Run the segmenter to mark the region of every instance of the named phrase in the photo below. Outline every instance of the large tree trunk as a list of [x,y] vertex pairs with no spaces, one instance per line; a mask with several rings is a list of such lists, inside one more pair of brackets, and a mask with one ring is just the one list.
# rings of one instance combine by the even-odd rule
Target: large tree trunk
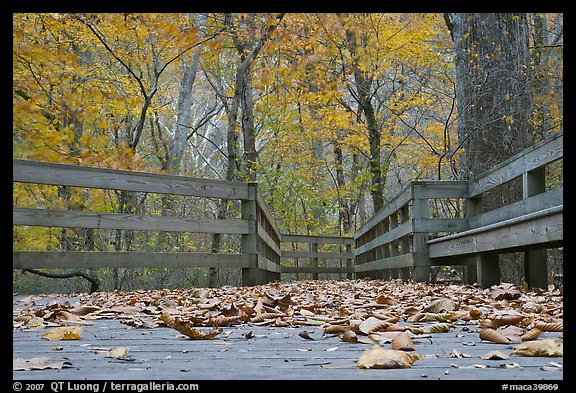
[[[529,119],[532,113],[532,100],[527,15],[505,13],[475,14],[459,13],[446,15],[447,23],[452,32],[455,45],[458,122],[458,133],[459,143],[464,149],[461,159],[460,175],[464,179],[470,179],[482,173],[534,143]],[[517,182],[510,182],[483,195],[480,206],[475,204],[476,214],[482,211],[489,211],[522,198],[522,185]],[[500,259],[500,268],[506,281],[519,283],[523,275],[520,254],[503,254]]]
[[533,138],[529,121],[532,109],[532,99],[528,42],[527,14],[493,13],[458,13],[450,15],[455,46],[458,120],[458,133],[459,141],[464,150],[461,162],[461,176],[466,179],[476,176],[532,144]]

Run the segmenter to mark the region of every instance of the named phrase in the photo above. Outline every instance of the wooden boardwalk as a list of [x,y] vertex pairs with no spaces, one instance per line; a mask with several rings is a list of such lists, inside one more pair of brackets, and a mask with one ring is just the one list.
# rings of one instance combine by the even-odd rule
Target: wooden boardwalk
[[[80,340],[48,341],[41,337],[45,329],[34,331],[13,330],[13,358],[25,359],[47,357],[52,361],[66,361],[62,369],[13,371],[13,380],[188,380],[192,381],[207,380],[405,380],[422,381],[445,380],[504,380],[511,383],[515,380],[563,380],[563,357],[525,357],[512,355],[506,360],[484,360],[479,357],[493,349],[510,355],[514,345],[492,343],[479,340],[478,325],[459,323],[449,332],[436,334],[429,338],[415,339],[416,353],[424,356],[407,369],[359,369],[356,362],[362,354],[371,344],[342,342],[338,336],[324,335],[321,327],[263,327],[248,324],[236,327],[224,327],[222,333],[211,340],[190,340],[171,328],[133,328],[113,319],[94,320],[94,325],[84,326]],[[105,351],[119,347],[128,347],[128,357],[124,360],[106,357]],[[564,333],[544,332],[542,338],[560,338]],[[305,329],[313,340],[302,338],[299,334]],[[17,297],[14,297],[14,308],[18,307]],[[390,344],[380,344],[387,349]]]

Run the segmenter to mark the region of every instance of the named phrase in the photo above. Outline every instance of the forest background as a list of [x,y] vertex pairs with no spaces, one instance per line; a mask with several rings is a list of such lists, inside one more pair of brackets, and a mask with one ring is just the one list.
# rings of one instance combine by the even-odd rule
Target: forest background
[[[13,158],[241,181],[257,181],[282,233],[349,236],[411,180],[454,180],[468,178],[493,164],[482,155],[501,151],[504,158],[563,128],[563,14],[489,14],[269,13],[25,14],[13,14]],[[240,206],[218,200],[68,187],[13,184],[13,205],[21,207],[214,218],[237,217]],[[158,251],[236,252],[239,247],[239,236],[178,233],[13,226],[13,250]],[[86,269],[86,274],[98,278],[102,290],[159,287],[239,285],[239,272],[233,269]],[[19,270],[13,270],[14,292],[65,292],[86,290],[83,279],[51,280]],[[518,68],[501,70],[495,68],[463,83],[474,70],[485,70],[500,57]],[[451,204],[436,207],[445,214],[462,215],[462,206]],[[519,280],[518,269],[512,267],[502,280]],[[559,167],[550,187],[561,185],[562,173]],[[553,255],[561,262],[561,252]]]

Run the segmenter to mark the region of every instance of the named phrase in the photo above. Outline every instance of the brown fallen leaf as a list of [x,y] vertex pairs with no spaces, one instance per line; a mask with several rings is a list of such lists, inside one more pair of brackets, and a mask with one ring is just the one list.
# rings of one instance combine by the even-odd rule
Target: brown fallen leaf
[[75,307],[69,310],[72,313],[76,315],[83,316],[94,312],[100,310],[100,307],[88,305],[83,305],[85,306],[81,306]]
[[525,342],[514,347],[512,353],[520,356],[535,357],[563,357],[563,339],[546,339],[542,340],[529,341]]
[[543,332],[539,329],[534,327],[532,329],[520,336],[522,340],[526,341],[533,340],[537,339],[540,335]]
[[207,340],[212,339],[223,331],[221,328],[213,328],[207,332],[204,332],[199,329],[195,328],[189,323],[180,319],[178,316],[174,316],[168,313],[163,312],[160,318],[167,326],[176,330],[183,334],[192,339],[199,340]]
[[364,351],[357,362],[359,368],[368,369],[382,369],[405,368],[410,368],[413,363],[422,357],[421,355],[409,353],[402,351],[390,349],[385,349],[379,346],[372,346],[372,347]]
[[506,336],[491,328],[487,328],[480,331],[480,339],[493,342],[496,343],[506,344],[510,344],[511,343],[510,339]]
[[434,301],[422,311],[429,313],[443,313],[455,310],[457,308],[457,304],[453,300],[445,298],[441,298]]
[[81,326],[64,326],[62,327],[58,327],[50,330],[42,334],[42,337],[50,341],[69,340],[76,340],[80,339],[82,328]]
[[387,322],[371,316],[365,320],[361,322],[359,326],[359,330],[363,333],[367,335],[377,331],[384,331],[388,327],[392,325],[391,323]]
[[325,334],[338,334],[343,333],[350,329],[350,327],[349,326],[341,325],[328,325],[323,328]]
[[353,330],[348,330],[344,332],[341,337],[341,340],[345,342],[357,342],[358,340],[358,338],[356,334]]
[[40,357],[38,358],[24,359],[18,358],[13,360],[13,371],[29,371],[33,370],[56,369],[61,369],[65,366],[70,366],[72,363],[65,361],[50,361],[48,357]]
[[315,340],[314,338],[310,336],[309,332],[304,330],[305,331],[301,331],[298,335],[303,338],[309,340]]
[[534,324],[534,328],[536,328],[540,330],[540,331],[551,332],[563,332],[563,323],[554,323],[556,322],[549,323],[541,322],[539,321]]
[[447,332],[454,326],[449,323],[434,323],[429,325],[419,326],[407,326],[406,328],[414,334],[423,334],[440,333]]
[[395,336],[392,340],[390,344],[391,349],[405,351],[414,351],[416,348],[409,335],[405,332],[401,332]]

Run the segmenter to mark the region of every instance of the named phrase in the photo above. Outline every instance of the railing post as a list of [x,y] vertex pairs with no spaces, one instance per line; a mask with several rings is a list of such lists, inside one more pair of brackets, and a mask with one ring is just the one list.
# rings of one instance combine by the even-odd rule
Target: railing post
[[[417,232],[413,234],[413,257],[414,262],[413,281],[430,281],[431,265],[427,244],[429,237],[428,233],[419,233]],[[417,193],[417,187],[414,187],[415,194],[414,196],[412,209],[413,211],[413,218],[416,220],[422,218],[429,218],[429,199]]]
[[[315,256],[311,258],[312,264],[315,270],[312,274],[312,279],[314,280],[318,280],[319,276],[318,275],[318,267],[319,259]],[[311,242],[313,243],[309,243],[309,250],[312,252],[317,253],[318,251],[318,243],[316,242]]]
[[[547,288],[548,282],[547,249],[541,250],[532,250],[524,251],[525,280],[530,288]],[[525,172],[522,177],[523,195],[523,199],[545,192],[545,167],[541,167],[531,171]]]
[[[346,262],[346,266],[349,268],[353,268],[354,264],[354,259],[347,259]],[[352,246],[351,244],[347,244],[345,248],[347,254],[348,253],[352,253]],[[353,272],[352,274],[351,272],[346,274],[347,279],[352,279],[353,277]]]
[[251,230],[249,234],[243,234],[241,240],[241,246],[242,254],[249,256],[249,268],[242,268],[242,286],[251,286],[266,283],[266,278],[263,270],[258,268],[257,231],[258,229],[256,200],[257,196],[257,183],[252,182],[248,184],[248,198],[241,201],[241,219],[249,221]]
[[[481,281],[481,277],[479,274],[478,262],[476,256],[472,255],[473,256],[463,257],[463,265],[464,281],[469,284],[472,284]],[[465,217],[468,218],[481,214],[483,210],[482,205],[482,196],[471,198],[467,198],[465,208]],[[487,269],[483,269],[484,272]]]

